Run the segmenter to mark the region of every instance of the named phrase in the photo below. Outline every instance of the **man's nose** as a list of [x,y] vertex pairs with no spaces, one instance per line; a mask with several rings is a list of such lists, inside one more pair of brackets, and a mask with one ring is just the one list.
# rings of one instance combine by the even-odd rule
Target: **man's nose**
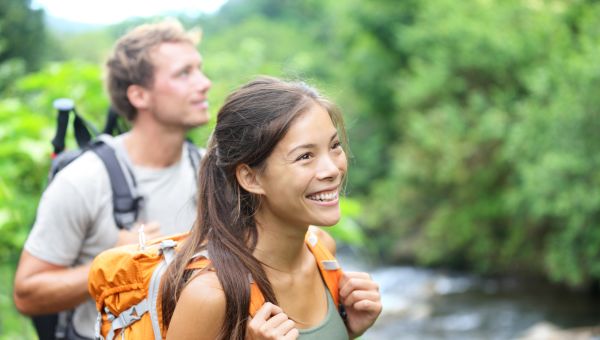
[[210,80],[204,73],[199,70],[198,70],[194,78],[194,87],[199,90],[199,91],[204,92],[208,91],[211,87],[212,86],[212,82]]

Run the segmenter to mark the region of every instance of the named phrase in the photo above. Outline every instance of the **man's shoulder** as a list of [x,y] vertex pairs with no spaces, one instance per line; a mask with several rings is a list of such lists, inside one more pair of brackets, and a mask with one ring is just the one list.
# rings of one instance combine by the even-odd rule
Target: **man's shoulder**
[[53,182],[67,182],[73,184],[89,183],[108,180],[107,170],[102,161],[92,150],[86,150],[79,156],[72,161],[70,163],[57,173]]

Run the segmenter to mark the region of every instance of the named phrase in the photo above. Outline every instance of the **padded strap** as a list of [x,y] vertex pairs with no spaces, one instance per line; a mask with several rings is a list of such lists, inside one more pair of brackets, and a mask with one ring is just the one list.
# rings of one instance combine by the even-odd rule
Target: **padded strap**
[[116,225],[121,229],[130,229],[136,221],[141,204],[142,197],[133,197],[133,188],[130,188],[129,184],[126,179],[121,166],[116,156],[115,151],[111,146],[101,141],[97,141],[91,148],[99,157],[103,162],[107,170],[111,184],[113,199],[113,213]]
[[[199,148],[189,140],[186,140],[185,142],[188,152],[189,160],[193,169],[196,186],[198,185],[198,179],[200,162],[202,158],[205,155],[206,151],[204,148]],[[197,194],[194,196],[195,200],[194,203],[197,203],[197,199],[198,195]]]
[[252,318],[260,308],[265,302],[265,301],[264,297],[257,284],[253,281],[251,283],[251,295],[249,311],[249,314]]
[[208,258],[204,257],[200,257],[195,259],[194,259],[187,265],[186,269],[191,270],[199,270],[207,268],[210,264],[210,260]]
[[199,167],[200,162],[205,153],[205,149],[201,148],[198,148],[194,143],[189,140],[186,139],[185,142],[186,147],[187,147],[189,159],[194,171],[196,177],[198,175]]
[[318,238],[314,232],[309,231],[306,235],[305,241],[315,258],[322,277],[326,285],[330,292],[336,306],[340,305],[339,296],[339,281],[342,275],[342,271],[336,259],[322,242]]
[[167,265],[171,263],[173,260],[175,256],[175,248],[177,244],[177,242],[171,239],[167,239],[160,242],[160,250],[162,253],[164,257],[167,264]]
[[114,316],[114,318],[111,322],[111,328],[105,340],[113,340],[117,330],[123,329],[142,318],[143,314],[149,311],[149,304],[146,298],[139,303],[122,312],[122,313],[117,316]]
[[94,329],[94,339],[97,340],[105,340],[101,333],[102,317],[102,313],[98,311]]

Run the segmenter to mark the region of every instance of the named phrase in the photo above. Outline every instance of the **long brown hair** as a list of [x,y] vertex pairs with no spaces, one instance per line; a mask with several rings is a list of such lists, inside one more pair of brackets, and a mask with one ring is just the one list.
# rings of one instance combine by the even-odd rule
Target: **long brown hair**
[[250,303],[250,291],[249,276],[255,281],[267,301],[278,304],[273,289],[261,264],[252,254],[257,242],[257,227],[253,217],[260,204],[260,198],[246,191],[238,184],[235,173],[237,164],[245,164],[260,170],[264,168],[265,162],[277,144],[285,135],[295,118],[315,104],[326,109],[340,133],[341,139],[345,143],[345,133],[341,116],[335,105],[322,97],[312,88],[301,82],[286,82],[270,77],[259,77],[230,94],[217,116],[217,123],[209,144],[208,150],[201,164],[199,178],[199,192],[197,220],[190,236],[165,274],[162,287],[163,323],[169,325],[177,301],[191,274],[186,268],[193,255],[206,249],[226,297],[226,312],[220,335],[221,339],[244,339]]

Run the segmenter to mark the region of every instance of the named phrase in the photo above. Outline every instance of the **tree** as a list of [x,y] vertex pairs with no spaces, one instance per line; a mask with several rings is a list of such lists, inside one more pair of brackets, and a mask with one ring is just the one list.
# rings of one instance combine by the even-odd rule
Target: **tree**
[[45,41],[44,12],[40,9],[31,9],[31,0],[0,0],[0,37],[2,37],[2,47],[0,50],[0,62],[4,62],[13,59],[22,59],[25,63],[26,72],[36,70],[42,65],[44,46]]

